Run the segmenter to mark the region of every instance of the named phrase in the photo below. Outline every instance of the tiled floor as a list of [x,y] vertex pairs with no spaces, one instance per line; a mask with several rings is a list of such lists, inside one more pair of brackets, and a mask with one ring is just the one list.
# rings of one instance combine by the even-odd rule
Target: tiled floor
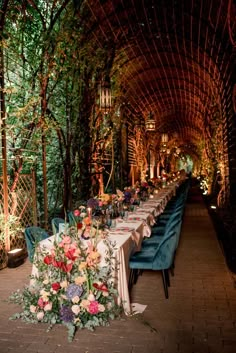
[[9,353],[14,351],[18,353],[76,353],[175,353],[236,353],[236,294],[235,277],[227,268],[210,219],[202,199],[193,197],[187,203],[178,251],[175,266],[175,276],[171,278],[170,296],[167,301],[164,296],[160,273],[147,272],[142,275],[132,291],[132,301],[148,305],[143,314],[130,317],[124,317],[120,320],[113,321],[109,327],[102,327],[93,332],[84,330],[78,331],[72,344],[67,342],[67,332],[64,326],[56,326],[50,332],[46,332],[47,326],[41,324],[35,325],[28,325],[20,321],[9,321],[8,317],[17,311],[17,307],[4,301],[14,289],[20,288],[27,283],[31,268],[29,262],[16,269],[5,269],[0,272],[0,353]]

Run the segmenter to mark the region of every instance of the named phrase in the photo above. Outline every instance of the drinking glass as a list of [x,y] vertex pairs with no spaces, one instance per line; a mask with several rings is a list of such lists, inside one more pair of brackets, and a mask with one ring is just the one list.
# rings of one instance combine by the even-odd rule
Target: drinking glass
[[109,229],[111,228],[112,222],[111,218],[109,217],[107,217],[106,220],[106,224]]
[[111,219],[111,228],[114,228],[112,229],[116,228],[116,219]]

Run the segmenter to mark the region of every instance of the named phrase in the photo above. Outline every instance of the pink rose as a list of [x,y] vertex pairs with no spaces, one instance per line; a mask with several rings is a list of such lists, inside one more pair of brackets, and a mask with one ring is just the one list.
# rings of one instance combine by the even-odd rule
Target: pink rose
[[90,302],[90,303],[87,309],[90,314],[96,314],[94,315],[98,314],[99,310],[99,305],[98,301],[94,301]]
[[38,306],[41,308],[43,308],[45,304],[43,298],[39,298],[38,301]]
[[80,212],[77,208],[75,211],[74,209],[74,215],[75,217],[79,217],[80,216]]
[[45,311],[51,311],[52,309],[52,302],[49,302],[45,305],[44,310]]

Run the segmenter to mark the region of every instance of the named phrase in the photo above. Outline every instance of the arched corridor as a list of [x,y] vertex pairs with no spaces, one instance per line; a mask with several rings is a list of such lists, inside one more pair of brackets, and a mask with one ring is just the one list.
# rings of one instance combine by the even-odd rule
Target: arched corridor
[[[0,353],[98,353],[234,353],[236,349],[236,60],[236,0],[1,0],[0,8],[0,270]],[[39,325],[8,320],[18,310],[17,306],[6,302],[11,292],[28,284],[30,274],[34,275],[23,301],[28,303],[22,316]],[[163,282],[167,282],[176,249],[174,276],[170,276],[169,300],[164,297],[161,274],[145,270],[129,293],[129,275],[142,267],[162,266]],[[109,318],[116,318],[117,304],[125,298],[127,302],[118,308],[131,313],[130,301],[147,306],[143,313],[112,320],[109,327],[103,327]],[[182,212],[189,181],[192,181],[182,222]],[[155,221],[163,213],[164,225],[161,231]],[[69,323],[70,332],[71,344],[67,340],[67,331],[61,323]],[[47,332],[45,322],[53,323],[57,324]],[[95,332],[75,328],[94,326]],[[182,235],[178,244],[180,225]],[[32,284],[38,283],[37,291]]]

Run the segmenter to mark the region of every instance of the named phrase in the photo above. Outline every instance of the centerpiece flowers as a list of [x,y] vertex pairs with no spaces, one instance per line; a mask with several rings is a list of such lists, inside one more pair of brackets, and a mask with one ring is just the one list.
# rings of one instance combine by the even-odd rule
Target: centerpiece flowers
[[22,311],[13,315],[12,319],[20,318],[24,321],[32,323],[48,323],[50,329],[53,324],[63,324],[67,326],[68,330],[68,340],[72,341],[77,328],[81,329],[85,328],[93,330],[98,326],[105,326],[109,325],[109,321],[119,316],[122,310],[120,305],[117,304],[117,293],[112,276],[114,272],[112,262],[114,247],[106,238],[102,239],[106,244],[107,248],[107,253],[105,259],[106,266],[100,267],[101,255],[97,248],[97,232],[86,242],[78,236],[78,232],[75,227],[71,227],[58,243],[55,240],[51,249],[40,248],[35,254],[34,263],[38,271],[37,275],[31,277],[31,283],[21,291],[17,291],[10,296],[10,301],[22,305]]
[[70,226],[74,226],[77,227],[78,230],[90,225],[91,223],[91,219],[88,214],[86,207],[84,205],[80,205],[78,209],[76,209],[73,211],[69,212],[69,222]]

